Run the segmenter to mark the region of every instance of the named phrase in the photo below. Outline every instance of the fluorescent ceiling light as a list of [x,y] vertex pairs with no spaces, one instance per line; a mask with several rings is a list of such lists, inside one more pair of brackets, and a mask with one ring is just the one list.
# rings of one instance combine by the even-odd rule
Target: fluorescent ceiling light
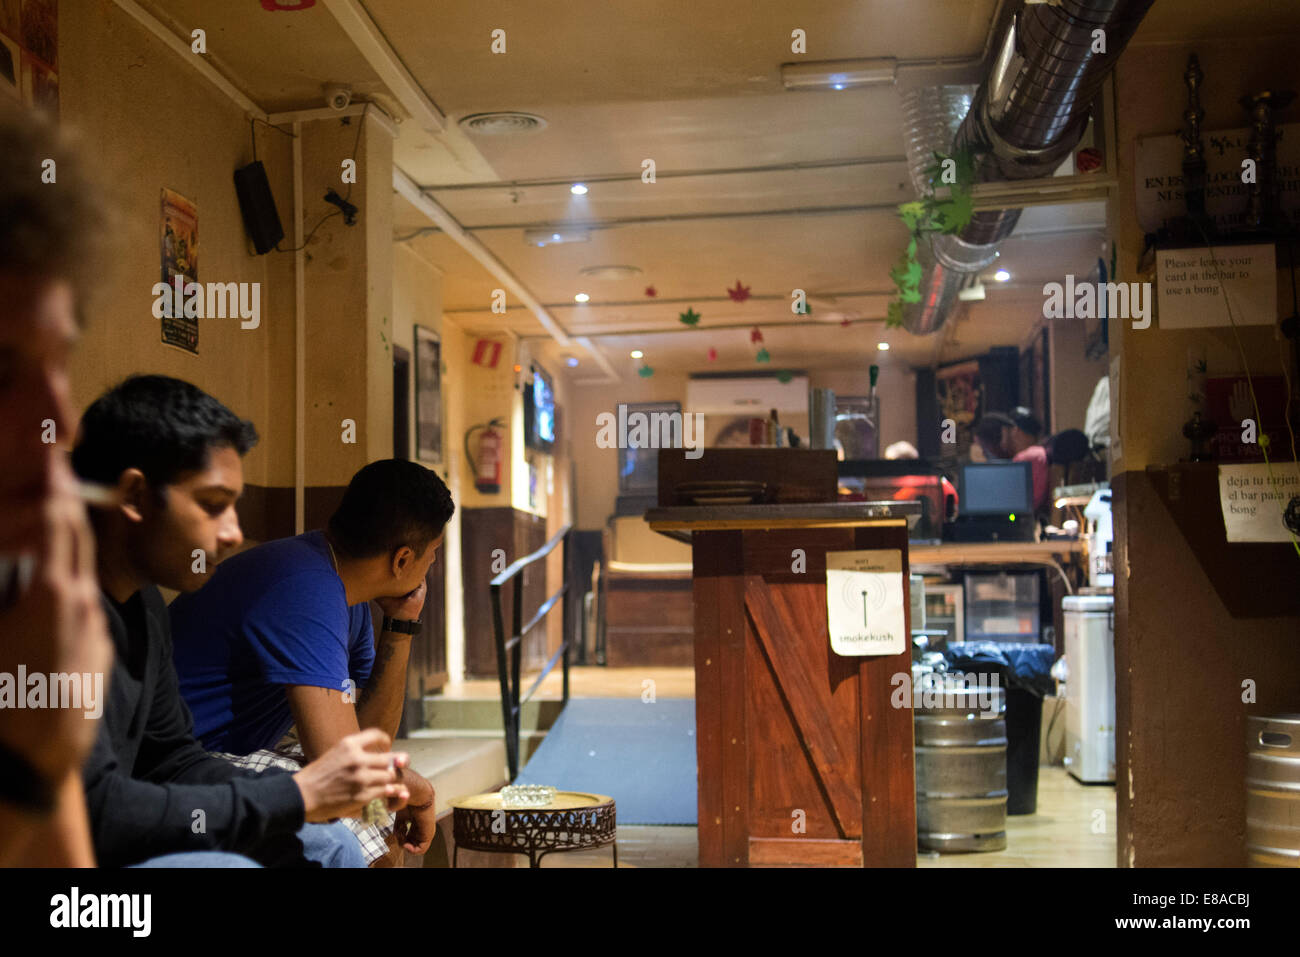
[[840,90],[894,82],[897,62],[894,58],[845,60],[789,63],[781,65],[782,82],[787,90]]
[[880,351],[888,351],[890,348],[890,343],[882,341],[877,343],[877,349]]
[[555,244],[590,241],[590,230],[559,227],[525,229],[524,233],[524,240],[526,244],[540,247]]
[[569,188],[572,195],[584,195],[588,193],[588,187],[582,183],[575,183]]
[[588,302],[590,298],[588,294],[584,292],[580,292],[574,296],[575,301],[580,303],[584,303]]
[[635,359],[639,359],[643,357],[643,352],[640,350],[633,350],[630,354],[631,357]]

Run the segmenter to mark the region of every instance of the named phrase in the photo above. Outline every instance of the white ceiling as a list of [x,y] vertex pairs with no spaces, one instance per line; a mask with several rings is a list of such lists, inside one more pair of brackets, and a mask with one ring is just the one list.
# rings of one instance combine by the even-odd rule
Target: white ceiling
[[[904,162],[898,86],[831,92],[786,92],[779,81],[782,62],[887,56],[909,61],[967,61],[953,77],[970,80],[970,61],[982,54],[999,0],[661,0],[648,4],[586,0],[537,5],[493,0],[442,2],[364,0],[362,8],[446,122],[440,133],[407,119],[395,144],[395,163],[496,257],[571,336],[586,336],[627,375],[629,348],[641,347],[658,367],[684,371],[755,366],[748,330],[759,324],[774,367],[850,367],[878,361],[877,341],[891,341],[889,361],[925,364],[1024,340],[1039,316],[1042,283],[1067,272],[1089,272],[1103,248],[1104,213],[1099,204],[1031,209],[998,260],[1014,280],[964,311],[956,346],[943,337],[920,339],[882,325],[892,286],[888,271],[907,241],[892,206],[913,197]],[[300,13],[264,14],[256,5],[194,0],[145,0],[182,35],[202,24],[217,63],[256,103],[272,112],[321,106],[323,83],[342,81],[404,119],[407,115],[328,10],[326,0]],[[395,195],[395,237],[443,271],[446,315],[469,330],[545,337],[543,325],[511,295],[506,316],[490,313],[491,292],[504,284],[404,199]],[[493,137],[464,133],[456,122],[470,113],[517,109],[541,115],[549,125],[541,132]],[[591,241],[536,248],[522,239],[528,225],[590,225]],[[613,282],[584,279],[582,268],[611,264],[635,266],[639,274]],[[812,297],[813,316],[798,320],[789,309],[795,287]],[[734,304],[725,291],[740,279],[754,298]],[[806,30],[808,55],[791,54],[790,33]],[[491,30],[506,29],[507,53],[491,53]],[[562,354],[580,358],[577,379],[587,375],[591,357],[575,346]],[[677,320],[689,306],[704,318],[693,330]],[[639,179],[645,158],[656,163],[657,183]],[[586,197],[571,196],[569,182],[590,182]],[[592,296],[584,306],[573,302],[578,291]]]

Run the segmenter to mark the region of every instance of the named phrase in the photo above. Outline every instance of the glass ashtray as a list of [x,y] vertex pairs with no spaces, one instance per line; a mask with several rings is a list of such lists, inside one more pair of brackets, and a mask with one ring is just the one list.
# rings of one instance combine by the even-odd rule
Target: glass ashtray
[[521,808],[543,808],[552,804],[557,793],[557,788],[551,786],[531,785],[508,785],[501,790],[503,807],[512,809]]

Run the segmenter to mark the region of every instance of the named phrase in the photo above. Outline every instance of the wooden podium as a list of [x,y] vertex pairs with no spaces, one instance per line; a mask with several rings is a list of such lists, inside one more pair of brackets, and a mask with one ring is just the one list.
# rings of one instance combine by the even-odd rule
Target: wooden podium
[[894,548],[902,553],[904,604],[909,632],[907,515],[920,514],[917,503],[876,503],[662,507],[647,512],[646,519],[654,530],[692,540],[698,772],[699,866],[916,866],[916,836],[912,709],[890,707],[896,673],[911,681],[910,652],[878,657],[842,657],[832,652],[828,630],[826,552]]

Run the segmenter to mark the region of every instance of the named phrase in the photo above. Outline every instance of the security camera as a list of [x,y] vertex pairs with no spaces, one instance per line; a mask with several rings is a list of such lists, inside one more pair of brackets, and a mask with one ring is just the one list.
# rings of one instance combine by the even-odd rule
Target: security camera
[[349,106],[352,98],[352,92],[349,86],[338,84],[334,84],[325,86],[325,98],[327,106],[333,110],[341,112]]

